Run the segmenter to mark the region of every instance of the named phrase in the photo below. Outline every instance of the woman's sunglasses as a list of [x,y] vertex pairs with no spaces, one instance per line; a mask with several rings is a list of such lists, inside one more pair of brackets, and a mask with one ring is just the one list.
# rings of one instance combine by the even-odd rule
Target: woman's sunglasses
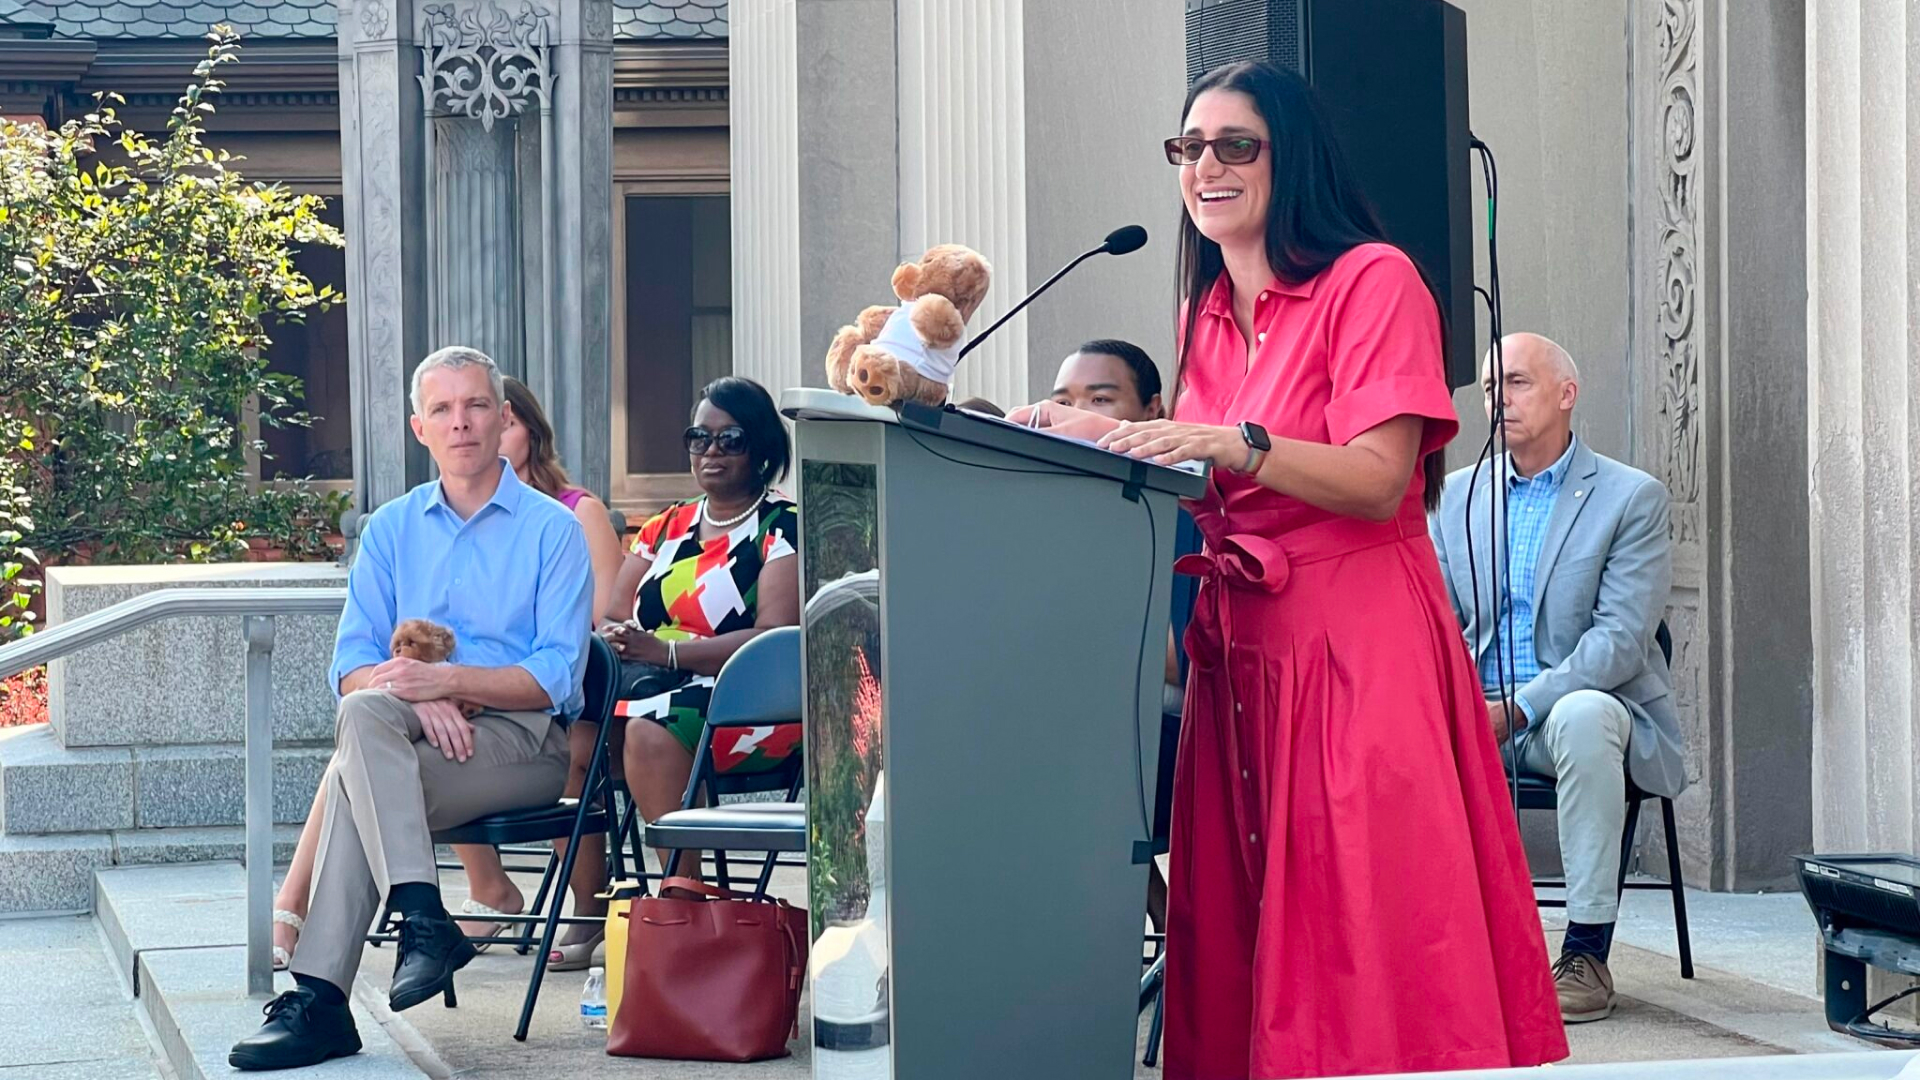
[[1169,164],[1182,166],[1198,164],[1208,146],[1213,148],[1216,159],[1223,165],[1246,165],[1257,161],[1262,150],[1268,143],[1264,140],[1246,136],[1231,136],[1209,139],[1183,136],[1167,139],[1163,145]]
[[687,428],[683,437],[687,452],[692,456],[705,456],[716,444],[723,456],[736,456],[746,454],[749,448],[747,436],[743,428],[733,425],[716,432],[696,426]]

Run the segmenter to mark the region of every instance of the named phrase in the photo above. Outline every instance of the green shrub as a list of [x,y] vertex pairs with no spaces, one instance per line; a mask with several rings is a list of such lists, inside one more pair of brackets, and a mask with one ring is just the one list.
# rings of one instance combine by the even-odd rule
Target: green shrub
[[[220,26],[160,141],[124,127],[111,106],[118,95],[96,95],[97,111],[52,130],[30,124],[0,123],[0,559],[8,569],[0,611],[22,613],[36,577],[28,545],[44,554],[84,551],[93,561],[140,562],[236,559],[254,537],[295,557],[320,555],[338,513],[319,493],[303,485],[257,491],[248,470],[248,451],[265,455],[260,426],[305,425],[299,380],[267,370],[269,330],[341,300],[330,285],[319,288],[294,267],[294,252],[305,245],[343,245],[341,234],[319,218],[320,198],[244,180],[229,153],[204,145],[205,121],[223,84],[215,74],[239,55],[236,35]],[[18,624],[0,621],[0,640],[18,631]]]

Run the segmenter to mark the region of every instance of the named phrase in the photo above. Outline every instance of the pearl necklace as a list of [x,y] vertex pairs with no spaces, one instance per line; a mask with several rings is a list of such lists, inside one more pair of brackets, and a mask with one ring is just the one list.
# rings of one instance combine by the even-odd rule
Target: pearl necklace
[[712,516],[707,498],[703,497],[701,501],[701,515],[706,525],[719,530],[729,530],[745,521],[757,511],[764,501],[766,494],[763,490],[750,506],[738,516],[723,521],[717,520]]

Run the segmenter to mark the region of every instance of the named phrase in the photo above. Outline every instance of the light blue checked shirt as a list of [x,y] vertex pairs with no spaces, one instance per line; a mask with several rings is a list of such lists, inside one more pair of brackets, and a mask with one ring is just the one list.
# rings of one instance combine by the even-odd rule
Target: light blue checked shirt
[[[1551,467],[1531,478],[1523,478],[1513,471],[1510,457],[1507,466],[1507,589],[1497,594],[1504,602],[1495,624],[1491,647],[1479,659],[1483,688],[1489,698],[1499,695],[1501,667],[1504,663],[1508,686],[1515,690],[1528,684],[1542,671],[1535,648],[1533,600],[1538,563],[1550,518],[1578,442],[1571,439],[1567,450]],[[1510,647],[1503,643],[1501,634],[1510,627],[1513,639]],[[1535,717],[1522,699],[1519,704],[1531,724]]]

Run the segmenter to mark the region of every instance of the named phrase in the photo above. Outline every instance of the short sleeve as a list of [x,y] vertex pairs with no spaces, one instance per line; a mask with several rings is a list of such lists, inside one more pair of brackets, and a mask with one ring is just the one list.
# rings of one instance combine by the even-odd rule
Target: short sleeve
[[631,547],[632,553],[650,559],[654,557],[658,550],[661,538],[666,528],[671,509],[653,516],[644,523]]
[[1368,245],[1345,256],[1356,265],[1336,283],[1330,323],[1329,359],[1332,393],[1324,412],[1331,443],[1345,445],[1361,434],[1403,414],[1427,419],[1419,453],[1425,455],[1446,446],[1460,426],[1445,379],[1439,313],[1431,293],[1410,260],[1400,250],[1384,245]]
[[762,563],[768,563],[796,554],[798,539],[798,519],[796,509],[792,503],[782,503],[778,507],[766,529],[762,542]]

